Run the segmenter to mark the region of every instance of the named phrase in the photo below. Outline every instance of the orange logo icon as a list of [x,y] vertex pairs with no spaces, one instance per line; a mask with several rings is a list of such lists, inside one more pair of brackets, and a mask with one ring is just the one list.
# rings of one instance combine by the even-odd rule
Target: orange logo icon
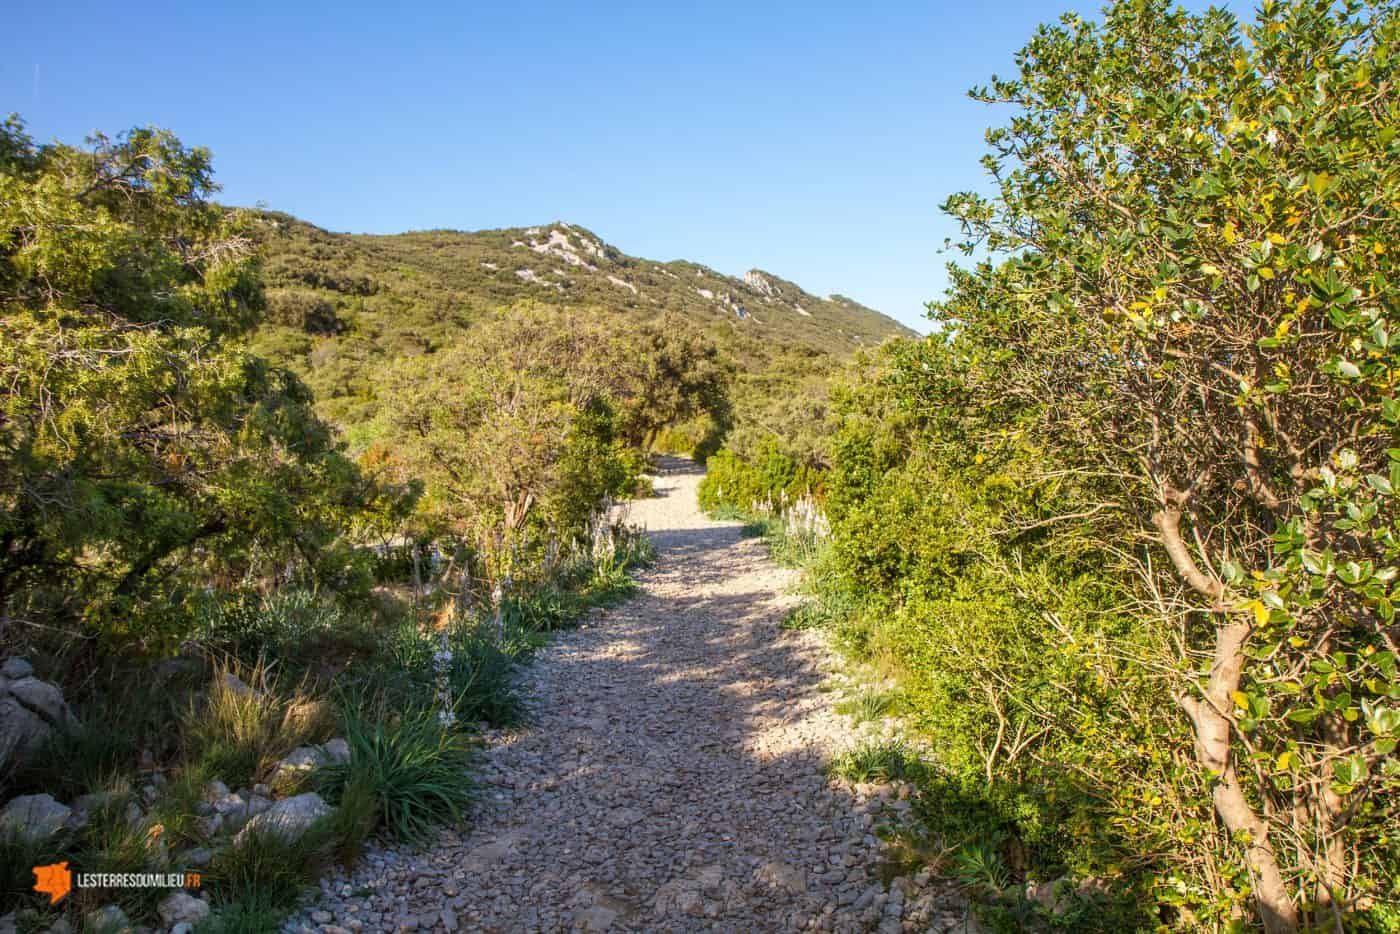
[[69,863],[65,861],[45,866],[34,867],[33,873],[36,878],[34,890],[39,893],[49,895],[51,904],[56,904],[70,893],[72,886],[72,876],[69,868]]

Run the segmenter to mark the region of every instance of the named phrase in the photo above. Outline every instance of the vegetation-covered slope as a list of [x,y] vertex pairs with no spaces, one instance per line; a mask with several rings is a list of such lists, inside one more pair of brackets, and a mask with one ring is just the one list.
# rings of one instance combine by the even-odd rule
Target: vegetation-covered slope
[[349,428],[364,424],[378,411],[378,379],[386,360],[439,351],[477,323],[506,308],[534,307],[603,318],[622,336],[664,316],[676,326],[712,341],[741,374],[760,374],[788,363],[838,356],[910,331],[891,319],[842,296],[816,297],[784,279],[754,269],[737,279],[687,261],[659,262],[628,256],[581,227],[561,222],[545,226],[471,232],[442,230],[389,235],[353,235],[328,232],[283,214],[263,214],[255,224],[265,259],[269,312],[255,343],[260,352],[297,370],[316,391],[324,413]]

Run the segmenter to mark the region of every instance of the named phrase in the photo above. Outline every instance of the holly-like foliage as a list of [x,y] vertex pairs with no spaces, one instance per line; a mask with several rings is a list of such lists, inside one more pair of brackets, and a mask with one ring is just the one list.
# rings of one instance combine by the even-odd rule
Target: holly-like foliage
[[992,195],[957,194],[946,207],[964,225],[966,252],[988,258],[954,272],[948,299],[931,307],[939,335],[888,354],[876,385],[857,387],[835,449],[830,495],[838,574],[880,596],[893,616],[885,640],[915,673],[953,762],[983,766],[988,781],[1047,782],[1041,818],[1064,802],[1065,787],[1087,795],[1099,825],[1058,814],[1064,839],[1099,840],[1103,858],[1081,856],[1090,872],[1139,874],[1176,921],[1210,923],[1246,910],[1271,932],[1375,922],[1396,890],[1400,715],[1394,585],[1400,574],[1399,444],[1400,289],[1394,260],[1400,233],[1400,17],[1393,2],[1268,0],[1249,24],[1219,10],[1193,15],[1158,0],[1119,0],[1096,23],[1069,16],[1039,32],[1017,58],[1018,72],[972,94],[1013,114],[987,136]]

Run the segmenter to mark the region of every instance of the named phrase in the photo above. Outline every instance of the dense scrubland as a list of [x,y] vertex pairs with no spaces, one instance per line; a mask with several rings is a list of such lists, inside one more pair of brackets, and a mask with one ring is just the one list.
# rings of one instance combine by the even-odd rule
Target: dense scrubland
[[[898,687],[862,703],[897,707],[926,755],[901,747],[864,749],[844,767],[917,772],[923,785],[924,835],[908,845],[941,858],[982,896],[984,919],[1003,929],[1395,930],[1400,921],[1395,582],[1397,571],[1396,237],[1400,190],[1395,82],[1400,21],[1393,3],[1268,2],[1248,25],[1220,12],[1189,16],[1156,3],[1119,2],[1098,25],[1071,18],[1041,30],[1017,59],[1018,73],[972,93],[1010,115],[987,135],[991,195],[956,194],[945,207],[963,225],[970,264],[954,268],[948,297],[930,306],[934,335],[889,343],[838,377],[832,388],[834,434],[818,458],[776,436],[763,453],[716,454],[700,497],[710,508],[771,513],[758,521],[785,553],[808,562],[810,601],[792,624],[825,624],[852,656]],[[821,502],[831,534],[813,538],[770,515],[809,493]]]
[[[1386,0],[1269,0],[1249,22],[1219,11],[1190,15],[1158,0],[1119,0],[1096,22],[1071,17],[1041,29],[1016,58],[1017,72],[972,93],[1007,116],[987,134],[990,192],[953,195],[945,206],[966,233],[946,298],[929,305],[933,334],[920,339],[845,298],[818,299],[767,273],[733,280],[692,264],[633,260],[576,226],[367,238],[332,234],[279,214],[219,207],[208,153],[151,129],[77,146],[35,144],[15,117],[0,131],[0,623],[7,704],[40,681],[63,693],[42,729],[5,747],[0,800],[44,794],[68,805],[52,833],[0,833],[0,907],[30,931],[97,909],[80,895],[55,909],[31,892],[31,866],[68,858],[92,871],[206,864],[216,929],[267,930],[328,860],[349,858],[373,832],[414,839],[468,812],[478,728],[522,717],[514,670],[555,629],[629,590],[628,570],[648,560],[646,539],[617,521],[612,503],[642,494],[651,452],[690,453],[708,464],[700,504],[747,520],[804,573],[804,601],[786,625],[823,627],[870,688],[844,702],[856,721],[898,716],[904,739],[856,744],[831,767],[852,779],[916,782],[916,819],[888,842],[891,857],[962,878],[990,930],[1400,930],[1400,688],[1394,586],[1399,570],[1396,238],[1400,205],[1400,12]],[[307,793],[332,806],[293,836],[258,830],[252,812]],[[156,899],[133,893],[120,907],[154,925]]]

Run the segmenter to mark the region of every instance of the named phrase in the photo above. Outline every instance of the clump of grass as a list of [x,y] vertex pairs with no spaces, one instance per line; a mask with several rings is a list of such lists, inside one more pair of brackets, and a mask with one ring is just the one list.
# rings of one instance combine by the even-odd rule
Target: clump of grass
[[729,516],[722,516],[718,518],[733,519],[743,519],[744,523],[740,530],[743,537],[762,537],[771,540],[774,531],[777,527],[773,520],[761,517],[756,517],[739,511],[737,515]]
[[[215,898],[216,915],[213,929],[241,931],[275,930],[282,916],[293,907],[306,887],[334,857],[338,844],[336,818],[332,815],[315,822],[298,837],[275,830],[260,832],[255,828],[249,831],[235,844],[219,852],[206,872],[205,887]],[[275,919],[272,928],[251,926],[254,920]]]
[[30,840],[21,835],[0,834],[0,916],[22,904],[32,901],[35,878],[31,867],[50,864],[66,858],[63,849],[63,841],[58,839]]
[[865,691],[836,705],[837,712],[851,717],[857,724],[880,721],[894,712],[897,706],[897,696],[891,692],[879,691]]
[[[134,799],[128,790],[112,790],[105,802],[90,813],[74,863],[85,871],[119,873],[163,870],[172,847],[160,813],[152,812],[136,820],[131,820],[126,808]],[[158,889],[131,888],[111,891],[92,892],[74,891],[70,908],[83,913],[93,910],[108,902],[115,902],[133,922],[156,919],[156,904],[168,893]]]
[[217,776],[208,774],[200,763],[190,763],[181,769],[160,790],[160,795],[150,807],[149,821],[162,827],[163,838],[172,851],[181,845],[200,846],[203,839],[196,828],[200,808],[208,782]]
[[331,706],[309,694],[303,685],[286,697],[280,696],[267,664],[260,661],[248,669],[231,660],[218,666],[204,703],[192,705],[186,724],[186,735],[205,774],[219,777],[232,786],[248,784],[296,747],[329,738],[335,725]]
[[[503,638],[498,638],[490,621],[472,617],[461,620],[448,631],[446,674],[452,714],[458,721],[470,724],[483,722],[496,727],[517,725],[524,721],[526,708],[515,675],[521,659],[534,649],[529,635],[516,628],[517,621],[503,613]],[[437,705],[438,654],[443,650],[443,635],[409,623],[397,628],[378,658],[351,668],[339,679],[342,708],[365,711],[377,707],[395,710],[418,709]]]
[[6,784],[10,788],[0,787],[0,800],[12,793],[48,793],[60,800],[66,800],[107,784],[133,771],[136,743],[126,731],[103,724],[77,724],[54,730],[37,750]]
[[495,727],[514,726],[524,721],[526,710],[515,675],[517,665],[516,656],[494,643],[489,636],[478,628],[474,628],[449,641],[452,656],[448,672],[448,680],[452,693],[454,714],[460,720],[470,723],[484,721]]
[[780,628],[789,631],[798,631],[823,627],[827,620],[818,601],[807,600],[788,610],[780,624]]
[[913,778],[922,772],[922,763],[902,739],[867,741],[836,757],[829,768],[832,774],[851,782],[883,782]]
[[[756,525],[751,514],[732,503],[722,502],[707,511],[711,518],[721,521],[744,521],[746,530],[752,525]],[[745,535],[762,535],[762,529],[760,528],[755,531],[745,531]]]
[[348,799],[363,808],[368,801],[374,826],[399,839],[420,840],[436,825],[459,822],[475,799],[475,786],[469,771],[475,756],[475,746],[464,734],[442,720],[438,711],[419,708],[389,719],[365,717],[360,711],[347,711],[345,733],[352,754],[349,763],[327,769],[323,774],[324,789],[331,800],[343,804]]
[[345,609],[307,589],[286,586],[270,593],[238,593],[208,598],[196,608],[194,639],[208,648],[238,658],[246,667],[254,667],[266,659],[276,660],[286,667],[301,667],[325,653],[330,644],[355,640],[361,648],[372,647],[372,642],[365,643],[365,631]]
[[502,601],[503,626],[508,629],[524,632],[550,632],[570,626],[587,610],[588,604],[581,594],[556,586],[545,586],[525,594],[514,594]]
[[282,921],[290,906],[281,907],[272,899],[255,892],[240,900],[223,902],[207,922],[199,927],[201,934],[266,934],[280,930]]

